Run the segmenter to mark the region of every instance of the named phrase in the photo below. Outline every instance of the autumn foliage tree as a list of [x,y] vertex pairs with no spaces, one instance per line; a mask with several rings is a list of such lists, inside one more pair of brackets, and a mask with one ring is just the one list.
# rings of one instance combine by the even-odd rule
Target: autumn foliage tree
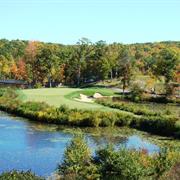
[[129,84],[133,74],[133,69],[132,56],[131,56],[129,51],[128,48],[124,47],[120,53],[119,58],[119,68],[121,79],[123,86],[123,93],[125,89]]
[[16,63],[13,63],[10,70],[12,74],[12,76],[14,79],[18,79],[19,78],[19,74],[18,69]]
[[76,45],[66,45],[51,43],[46,43],[34,41],[25,41],[17,40],[9,41],[4,39],[0,40],[0,79],[10,79],[25,80],[33,86],[37,84],[41,86],[55,86],[61,83],[68,85],[74,85],[78,86],[87,82],[98,81],[117,78],[123,87],[123,90],[128,89],[134,75],[140,76],[139,75],[152,77],[157,79],[165,79],[166,84],[179,82],[179,68],[180,50],[179,42],[170,42],[148,43],[131,44],[125,45],[118,43],[108,44],[102,40],[95,43],[90,42],[90,40],[86,38],[81,38]]
[[36,83],[38,79],[39,74],[38,67],[39,69],[37,57],[38,51],[38,49],[40,45],[40,43],[36,41],[29,41],[27,46],[25,50],[25,61],[28,65],[27,66],[27,70],[30,77],[29,80],[31,83],[36,84]]
[[166,92],[166,94],[170,94],[168,92],[170,88],[170,87],[169,83],[175,79],[177,66],[179,65],[180,58],[178,53],[174,50],[170,48],[165,48],[160,51],[160,53],[156,54],[155,55],[155,61],[153,66],[154,74],[157,76],[163,76],[165,80]]

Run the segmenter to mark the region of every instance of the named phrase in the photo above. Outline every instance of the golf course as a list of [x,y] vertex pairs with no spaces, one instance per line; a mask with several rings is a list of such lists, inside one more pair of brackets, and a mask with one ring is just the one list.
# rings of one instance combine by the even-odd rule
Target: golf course
[[50,105],[53,106],[58,107],[62,105],[65,105],[71,108],[95,110],[114,110],[111,108],[105,107],[94,102],[86,102],[75,100],[79,98],[80,94],[83,94],[87,96],[92,96],[96,93],[102,94],[102,96],[111,96],[116,94],[116,92],[110,89],[106,88],[87,88],[83,89],[77,88],[71,88],[63,87],[61,88],[49,88],[33,89],[29,89],[21,90],[20,92],[20,96],[23,101],[28,101],[45,102]]
[[180,0],[72,0],[0,0],[0,17],[1,21],[0,40],[0,180],[180,180],[180,22]]

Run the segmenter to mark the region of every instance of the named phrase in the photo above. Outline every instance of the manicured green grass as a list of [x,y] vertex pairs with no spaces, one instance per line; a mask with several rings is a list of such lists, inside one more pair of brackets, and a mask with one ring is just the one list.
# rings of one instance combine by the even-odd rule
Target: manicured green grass
[[27,101],[32,101],[45,102],[51,105],[58,107],[63,104],[69,106],[67,107],[73,108],[95,110],[110,110],[112,111],[113,109],[99,105],[95,103],[91,103],[79,102],[73,99],[76,98],[74,97],[78,98],[80,93],[90,96],[97,92],[101,93],[102,95],[109,96],[113,95],[114,93],[111,89],[101,88],[89,88],[85,89],[75,88],[44,88],[40,89],[33,89],[21,90],[20,92],[20,96],[22,100]]
[[111,96],[115,95],[117,96],[117,94],[115,94],[115,92],[109,88],[101,88],[94,87],[90,88],[86,88],[75,91],[64,96],[69,99],[78,98],[79,98],[80,94],[83,94],[88,96],[92,96],[96,93],[99,93],[104,96]]

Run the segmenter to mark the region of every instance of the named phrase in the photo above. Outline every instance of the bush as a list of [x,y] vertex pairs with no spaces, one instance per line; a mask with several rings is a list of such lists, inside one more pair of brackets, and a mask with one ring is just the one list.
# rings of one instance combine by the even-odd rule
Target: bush
[[110,179],[112,175],[115,179],[126,179],[131,180],[140,179],[144,177],[150,176],[153,170],[152,161],[152,159],[143,151],[139,151],[129,150],[121,148],[120,149],[116,151],[111,147],[108,147],[97,151],[96,160],[100,167],[100,171],[102,175],[102,179]]
[[150,102],[161,103],[169,103],[170,102],[167,98],[166,96],[160,96],[158,97],[152,97],[148,99]]
[[2,97],[7,90],[6,88],[0,88],[0,97]]
[[15,89],[9,88],[5,89],[4,88],[3,92],[1,92],[3,97],[8,99],[12,99],[10,100],[15,99],[19,96],[18,95]]
[[162,149],[159,153],[154,159],[154,174],[155,174],[157,179],[161,177],[164,173],[169,171],[175,164],[179,162],[180,154],[178,151],[174,150],[173,151],[169,149]]
[[178,119],[172,116],[158,116],[154,117],[154,116],[152,117],[141,117],[139,121],[139,124],[136,124],[135,128],[136,128],[160,135],[168,136],[172,136],[176,134],[174,133],[177,132],[176,126],[176,122]]
[[102,118],[101,122],[101,126],[105,127],[109,127],[109,126],[113,127],[115,124],[117,120],[117,114],[114,112],[102,112],[101,115],[101,120]]
[[42,88],[42,84],[40,83],[36,83],[34,86],[34,88],[39,89],[37,88]]
[[[171,169],[176,170],[175,168],[178,168],[178,164],[180,160],[180,152],[173,149],[163,149],[158,153],[149,155],[147,150],[143,149],[139,151],[134,150],[130,150],[123,148],[115,149],[110,145],[104,148],[97,150],[93,156],[91,154],[85,140],[82,136],[76,136],[71,142],[65,151],[64,160],[61,165],[58,166],[59,173],[63,179],[103,179],[107,180],[112,179],[116,180],[123,179],[133,180],[144,179],[162,179],[163,177],[167,177],[167,175],[171,175],[170,171]],[[178,175],[178,170],[175,174]]]
[[170,168],[170,170],[163,174],[159,179],[162,180],[171,180],[169,179],[175,180],[179,180],[180,178],[180,162],[178,163],[177,163],[173,166]]
[[131,91],[130,96],[129,96],[132,101],[138,102],[142,100],[143,94],[143,89],[136,83],[135,83],[131,86],[130,91]]
[[46,179],[38,176],[37,176],[30,171],[25,172],[21,171],[17,171],[13,170],[15,171],[5,172],[0,175],[0,180],[44,180]]
[[133,122],[133,121],[137,122],[138,121],[138,117],[136,117],[132,115],[126,113],[120,112],[122,113],[117,113],[117,119],[115,123],[115,125],[120,126],[130,126]]
[[70,110],[69,109],[67,105],[61,105],[58,110],[61,112],[66,113]]
[[89,114],[90,114],[87,124],[87,126],[94,127],[99,127],[101,124],[102,119],[101,116],[101,112],[95,111],[90,111]]
[[71,125],[87,126],[88,126],[89,122],[88,124],[89,114],[89,113],[77,111],[73,112],[73,111],[69,113],[68,118],[68,123]]
[[22,103],[19,108],[21,110],[34,111],[32,112],[42,111],[48,108],[49,106],[49,105],[43,102],[24,102],[26,103]]
[[145,107],[142,106],[138,107],[138,105],[130,103],[120,102],[113,102],[112,99],[106,98],[104,99],[100,99],[96,101],[99,104],[109,107],[125,111],[135,113],[133,114],[139,115],[143,115],[154,116],[161,115],[161,113],[159,112],[154,112],[149,110]]
[[80,135],[73,138],[73,139],[67,147],[67,148],[64,154],[64,159],[62,164],[60,166],[59,164],[58,170],[59,174],[65,179],[96,179],[100,176],[97,173],[97,167],[93,164],[90,150],[86,143],[85,144],[85,140],[83,136]]

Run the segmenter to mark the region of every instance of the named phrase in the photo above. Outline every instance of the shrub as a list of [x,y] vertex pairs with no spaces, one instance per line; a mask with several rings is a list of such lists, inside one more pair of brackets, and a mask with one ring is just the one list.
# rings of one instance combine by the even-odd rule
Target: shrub
[[67,105],[61,105],[58,110],[61,112],[66,113],[70,110],[69,109]]
[[99,104],[109,107],[125,111],[130,112],[131,112],[137,115],[141,115],[156,116],[162,114],[158,112],[154,112],[147,109],[146,107],[142,106],[138,107],[138,105],[130,103],[120,102],[114,102],[110,99],[104,98],[106,99],[102,99],[95,101]]
[[120,126],[130,126],[133,122],[134,120],[136,123],[138,118],[132,115],[126,113],[120,112],[122,113],[117,113],[117,122],[116,120],[115,125]]
[[8,99],[12,99],[10,100],[15,99],[19,96],[18,95],[15,89],[9,88],[5,89],[4,89],[2,93],[2,96]]
[[178,163],[180,157],[180,153],[178,151],[174,150],[173,151],[169,149],[162,149],[159,153],[154,159],[154,173],[156,177],[156,178],[160,178],[164,173],[169,171],[171,168],[172,167],[177,163]]
[[169,177],[166,175],[170,175],[169,171],[172,170],[176,172],[176,177],[179,173],[177,170],[180,157],[180,152],[173,149],[163,149],[158,153],[149,155],[147,150],[143,149],[139,151],[134,150],[130,150],[123,148],[116,149],[110,145],[101,149],[97,150],[93,157],[91,154],[85,140],[82,136],[76,136],[71,142],[67,148],[65,152],[64,159],[62,163],[58,168],[59,173],[63,179],[103,179],[107,180],[112,179],[116,180],[123,179],[133,180],[144,179],[161,179],[164,177]]
[[175,136],[178,138],[180,138],[180,120],[176,121],[175,125],[176,131]]
[[176,118],[172,116],[153,116],[149,117],[141,117],[139,121],[139,128],[137,125],[136,128],[142,129],[140,130],[145,130],[145,131],[161,135],[169,136],[173,136],[177,130],[176,128],[176,124],[177,118]]
[[150,102],[161,103],[167,103],[172,102],[168,100],[166,96],[160,96],[158,97],[152,97],[148,99]]
[[44,180],[46,179],[38,176],[37,176],[30,171],[25,172],[21,171],[17,171],[13,170],[15,171],[5,172],[0,175],[0,180]]
[[161,180],[171,180],[169,179],[175,180],[179,180],[180,178],[180,162],[177,163],[173,166],[170,168],[170,170],[163,174],[162,177],[158,178]]
[[73,113],[73,111],[69,113],[68,118],[68,123],[72,125],[86,126],[88,125],[89,113],[85,112],[75,111]]
[[42,88],[42,84],[40,83],[36,83],[34,86],[34,88],[39,89],[37,88]]
[[2,97],[7,90],[6,88],[0,88],[0,97]]
[[100,115],[101,119],[101,126],[106,127],[110,126],[114,126],[117,120],[117,114],[114,112],[101,112],[101,117]]
[[58,170],[59,174],[63,176],[63,178],[68,179],[96,179],[100,176],[97,173],[97,167],[93,164],[90,150],[85,141],[84,137],[81,135],[74,137],[73,139],[67,147],[64,154],[64,159],[61,165],[59,165]]
[[89,126],[98,127],[100,126],[102,120],[101,115],[101,113],[99,112],[91,112],[90,115],[88,126],[89,124]]
[[98,151],[97,150],[96,160],[99,164],[101,173],[102,175],[102,179],[109,179],[113,174],[114,179],[127,179],[131,180],[138,179],[149,176],[150,173],[152,173],[152,161],[150,157],[146,154],[140,151],[129,150],[122,148],[116,151],[110,146],[110,147],[105,148]]
[[26,103],[22,103],[19,108],[21,110],[25,110],[34,111],[35,112],[44,110],[48,108],[49,106],[49,105],[43,102],[24,102]]
[[131,91],[130,95],[130,99],[133,101],[138,102],[142,100],[143,94],[143,89],[136,83],[135,83],[131,86],[130,91]]

